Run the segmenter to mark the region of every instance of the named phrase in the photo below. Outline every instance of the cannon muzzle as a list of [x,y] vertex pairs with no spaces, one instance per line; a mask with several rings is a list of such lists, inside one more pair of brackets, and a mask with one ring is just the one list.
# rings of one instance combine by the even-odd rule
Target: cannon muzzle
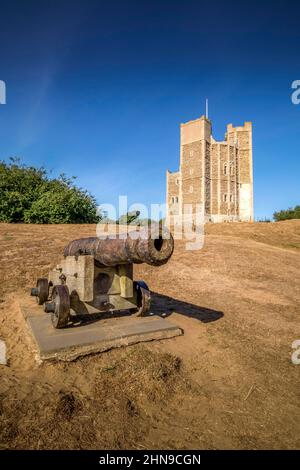
[[145,233],[145,231],[141,231],[138,238],[134,240],[129,234],[125,239],[122,234],[114,238],[107,237],[106,239],[94,237],[84,238],[72,241],[64,248],[64,256],[93,255],[96,261],[102,265],[107,266],[115,266],[121,264],[133,263],[137,264],[144,263],[155,266],[159,266],[164,264],[168,261],[172,254],[174,249],[174,240],[170,232],[160,231],[155,237],[150,230]]

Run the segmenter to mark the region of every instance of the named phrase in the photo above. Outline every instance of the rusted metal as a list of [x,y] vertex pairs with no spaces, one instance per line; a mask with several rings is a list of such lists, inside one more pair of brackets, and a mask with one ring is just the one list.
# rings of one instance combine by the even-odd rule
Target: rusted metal
[[44,278],[38,280],[37,285],[30,293],[36,297],[39,304],[44,303],[44,311],[51,314],[52,325],[56,328],[65,328],[76,317],[88,313],[97,314],[102,312],[128,310],[134,315],[143,316],[150,312],[151,293],[147,285],[142,281],[133,281],[133,264],[147,263],[156,267],[165,264],[172,255],[174,247],[174,240],[170,233],[160,230],[156,235],[148,229],[126,236],[122,234],[117,237],[98,238],[94,237],[80,239],[70,242],[64,249],[64,258],[58,266],[50,271],[48,279]]
[[52,294],[52,298],[50,303],[45,303],[44,308],[45,313],[51,313],[51,317],[52,323],[55,328],[62,328],[67,326],[69,320],[70,312],[70,298],[69,291],[67,286],[62,284],[63,285],[58,285],[54,287]]
[[151,231],[147,231],[146,236],[144,230],[137,239],[133,239],[129,234],[125,239],[121,234],[116,238],[112,238],[108,237],[104,239],[95,237],[83,238],[72,241],[64,248],[64,257],[69,256],[92,255],[98,263],[104,266],[114,266],[122,264],[132,263],[136,264],[145,263],[155,266],[159,266],[164,264],[168,261],[172,254],[174,249],[174,241],[172,236],[169,232],[166,239],[166,233],[161,232],[153,239]]
[[144,281],[134,281],[134,289],[136,294],[136,298],[137,308],[132,310],[131,313],[138,317],[144,316],[150,311],[151,299],[151,294],[149,289],[147,285]]
[[46,278],[39,278],[37,281],[36,287],[31,289],[31,296],[35,296],[38,304],[41,305],[47,300],[48,296],[48,288],[49,290],[48,283],[48,279]]

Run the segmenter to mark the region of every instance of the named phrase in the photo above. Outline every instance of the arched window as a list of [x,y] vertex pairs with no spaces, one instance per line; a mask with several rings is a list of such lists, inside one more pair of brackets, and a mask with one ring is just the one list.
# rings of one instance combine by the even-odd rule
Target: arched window
[[226,202],[227,202],[227,193],[224,193],[223,197],[223,201]]

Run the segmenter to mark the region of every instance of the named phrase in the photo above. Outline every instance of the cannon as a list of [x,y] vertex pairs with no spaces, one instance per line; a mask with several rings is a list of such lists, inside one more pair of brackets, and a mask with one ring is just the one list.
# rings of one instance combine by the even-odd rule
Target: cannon
[[172,255],[174,247],[174,241],[172,235],[168,232],[161,230],[154,236],[150,230],[143,230],[133,237],[129,234],[125,237],[121,234],[114,238],[108,237],[104,238],[90,237],[71,241],[64,249],[64,260],[50,271],[48,278],[39,278],[35,287],[31,289],[31,295],[35,297],[38,304],[44,306],[44,312],[51,314],[52,325],[56,328],[62,328],[67,327],[72,317],[80,316],[84,314],[97,314],[103,312],[112,312],[126,310],[136,316],[144,316],[149,312],[151,297],[149,289],[145,281],[133,281],[133,264],[147,263],[152,266],[160,266],[166,263]]

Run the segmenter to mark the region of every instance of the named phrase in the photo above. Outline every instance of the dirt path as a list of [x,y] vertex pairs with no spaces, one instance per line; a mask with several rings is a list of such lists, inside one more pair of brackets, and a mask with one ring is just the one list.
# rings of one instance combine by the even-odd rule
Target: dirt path
[[10,366],[0,368],[0,448],[110,448],[300,448],[299,365],[292,365],[291,358],[293,341],[300,338],[300,220],[274,224],[220,224],[207,226],[205,248],[199,252],[185,251],[183,242],[178,242],[172,260],[160,269],[137,265],[135,277],[144,279],[154,292],[153,309],[158,314],[166,312],[170,320],[180,325],[185,331],[184,337],[132,347],[85,358],[69,364],[36,365],[30,347],[16,299],[34,284],[37,276],[46,275],[49,268],[59,260],[64,245],[71,239],[94,234],[93,226],[32,226],[0,224],[1,253],[0,290],[0,336],[7,342]]

